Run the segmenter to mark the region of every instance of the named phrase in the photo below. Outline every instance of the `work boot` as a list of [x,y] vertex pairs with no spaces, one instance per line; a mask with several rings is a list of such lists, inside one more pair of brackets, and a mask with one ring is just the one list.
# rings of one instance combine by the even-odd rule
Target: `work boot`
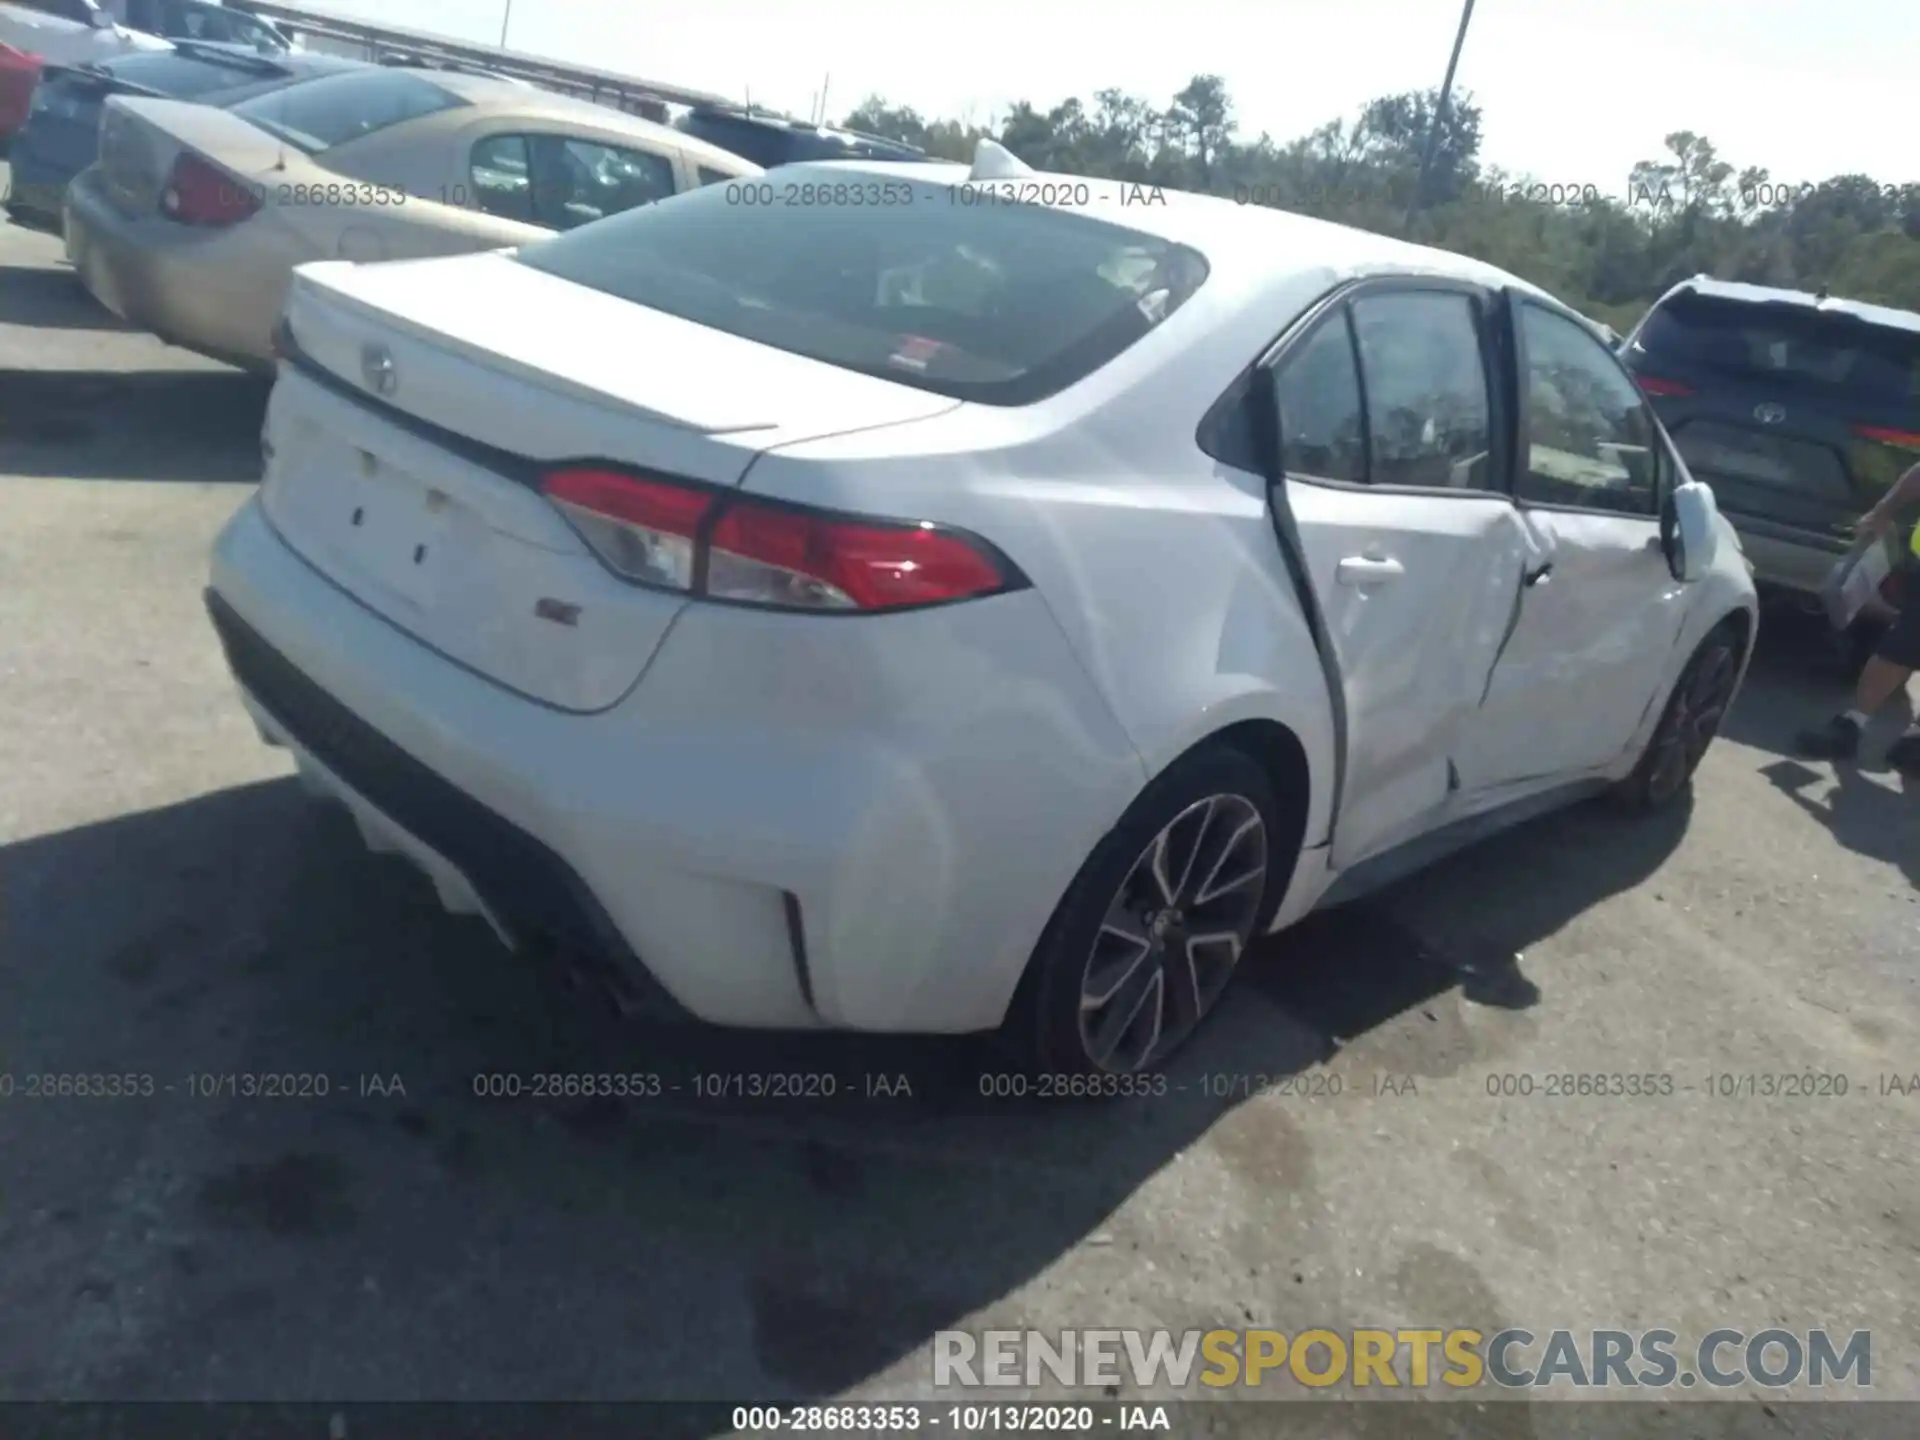
[[1802,731],[1797,740],[1797,748],[1802,755],[1809,758],[1832,759],[1852,759],[1856,757],[1862,736],[1862,726],[1848,715],[1842,714],[1834,717],[1822,728]]

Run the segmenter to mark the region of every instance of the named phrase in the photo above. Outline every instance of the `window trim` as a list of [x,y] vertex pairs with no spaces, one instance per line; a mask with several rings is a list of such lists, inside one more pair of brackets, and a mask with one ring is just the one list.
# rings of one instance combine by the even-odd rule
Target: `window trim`
[[[1515,383],[1514,454],[1510,476],[1513,498],[1524,510],[1604,516],[1620,520],[1659,523],[1664,512],[1672,474],[1668,453],[1672,442],[1651,403],[1618,355],[1590,331],[1577,312],[1538,296],[1512,287],[1507,291],[1506,326],[1513,356],[1512,371]],[[1528,307],[1568,323],[1592,344],[1633,390],[1653,426],[1657,443],[1650,449],[1654,466],[1652,508],[1643,514],[1610,507],[1535,499],[1520,494],[1520,483],[1525,472],[1520,452],[1524,446],[1530,453],[1530,359],[1522,315]]]
[[[1367,493],[1514,499],[1514,464],[1518,432],[1511,388],[1513,371],[1500,344],[1500,295],[1475,282],[1444,276],[1389,273],[1342,282],[1320,298],[1264,348],[1243,373],[1234,380],[1203,416],[1195,438],[1199,448],[1216,460],[1263,475],[1269,483],[1296,482],[1330,489]],[[1365,373],[1360,363],[1357,327],[1348,311],[1352,301],[1374,296],[1431,292],[1458,294],[1468,298],[1478,340],[1487,398],[1492,486],[1485,488],[1383,484],[1372,481],[1371,405]],[[1224,436],[1239,411],[1247,407],[1253,386],[1284,363],[1334,316],[1345,316],[1360,394],[1369,480],[1355,482],[1274,471],[1281,455],[1254,455],[1251,465],[1235,455]]]

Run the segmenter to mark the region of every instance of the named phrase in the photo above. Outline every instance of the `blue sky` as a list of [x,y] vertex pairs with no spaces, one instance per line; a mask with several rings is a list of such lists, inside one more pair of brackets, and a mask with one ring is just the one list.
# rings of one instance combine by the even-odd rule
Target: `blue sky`
[[[1107,0],[976,0],[966,5],[894,0],[679,0],[512,0],[510,47],[590,64],[806,113],[829,74],[828,108],[836,118],[870,92],[934,115],[988,117],[1018,98],[1044,105],[1113,84],[1162,102],[1194,73],[1221,73],[1238,104],[1243,131],[1291,139],[1379,94],[1438,84],[1459,16],[1458,0]],[[1735,165],[1768,164],[1777,179],[1799,182],[1857,170],[1884,181],[1920,180],[1920,2],[1897,0],[1478,0],[1457,80],[1484,106],[1484,159],[1544,180],[1622,193],[1633,162],[1656,155],[1667,132],[1688,128],[1708,136]],[[313,0],[318,8],[496,44],[504,0]]]

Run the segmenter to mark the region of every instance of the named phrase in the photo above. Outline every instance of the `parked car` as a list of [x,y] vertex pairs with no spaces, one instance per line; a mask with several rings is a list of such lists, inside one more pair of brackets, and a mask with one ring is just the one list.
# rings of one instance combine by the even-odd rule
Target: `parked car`
[[742,108],[698,106],[683,114],[675,123],[677,129],[768,168],[809,161],[852,159],[922,161],[930,158],[918,148],[876,136],[832,127],[822,127],[788,117]]
[[319,76],[366,68],[362,63],[330,56],[287,53],[269,57],[245,48],[184,41],[168,52],[127,54],[79,67],[53,67],[42,79],[27,123],[14,139],[10,152],[11,184],[6,211],[17,224],[60,232],[65,191],[72,179],[98,159],[100,120],[108,96],[119,94],[188,100],[205,105],[226,106]]
[[168,48],[163,40],[116,23],[112,15],[91,0],[0,0],[0,43],[39,58],[43,63],[78,64],[134,50]]
[[[1714,489],[1722,510],[1740,534],[1763,590],[1815,607],[1826,579],[1853,543],[1855,522],[1920,455],[1920,315],[1840,298],[1716,280],[1702,276],[1678,284],[1651,308],[1624,345],[1623,358],[1661,415],[1694,475]],[[1883,625],[1898,597],[1890,588],[1884,605],[1867,616],[1867,627]]]
[[[1088,197],[1078,206],[947,203],[966,168],[860,162],[795,169],[794,181],[872,186],[862,205],[743,207],[718,186],[513,251],[398,265],[309,264],[294,278],[267,417],[265,479],[216,542],[208,604],[248,711],[321,790],[345,801],[375,845],[411,856],[454,910],[482,913],[505,937],[596,957],[615,987],[723,1025],[1006,1034],[1036,1063],[1119,1092],[1193,1033],[1255,939],[1513,820],[1597,791],[1644,810],[1681,796],[1742,676],[1756,621],[1752,583],[1731,535],[1626,372],[1579,315],[1489,265],[1277,210],[1176,193],[1144,206],[1076,176],[1029,175],[1038,192]],[[1010,165],[988,150],[972,173],[998,181]]]
[[169,49],[167,41],[117,25],[112,16],[90,0],[0,0],[0,143],[6,142],[25,122],[40,73],[46,64],[79,65],[133,51]]
[[0,42],[0,154],[8,153],[9,141],[25,124],[43,65],[40,57]]
[[607,109],[490,77],[374,66],[260,94],[223,109],[164,99],[111,97],[101,122],[100,162],[75,178],[66,195],[66,253],[91,293],[114,312],[170,342],[245,366],[271,367],[271,333],[295,265],[318,258],[369,261],[452,254],[520,245],[721,178],[759,174],[750,163],[670,129]]
[[217,0],[106,0],[117,20],[131,28],[170,39],[241,45],[262,53],[282,53],[296,48],[291,38],[265,18],[220,4]]

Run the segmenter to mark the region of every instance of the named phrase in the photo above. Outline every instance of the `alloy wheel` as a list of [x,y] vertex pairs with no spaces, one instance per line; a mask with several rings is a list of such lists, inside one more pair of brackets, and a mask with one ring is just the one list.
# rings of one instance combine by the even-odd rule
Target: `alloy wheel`
[[1083,973],[1079,1018],[1080,1041],[1088,1062],[1106,1073],[1138,1072],[1185,1040],[1218,999],[1250,940],[1265,889],[1269,838],[1259,810],[1242,795],[1213,794],[1183,809],[1139,854],[1108,905]]
[[1657,803],[1674,794],[1691,776],[1717,732],[1732,696],[1737,672],[1735,653],[1722,643],[1702,653],[1683,676],[1653,741],[1653,759],[1648,779],[1648,795]]

